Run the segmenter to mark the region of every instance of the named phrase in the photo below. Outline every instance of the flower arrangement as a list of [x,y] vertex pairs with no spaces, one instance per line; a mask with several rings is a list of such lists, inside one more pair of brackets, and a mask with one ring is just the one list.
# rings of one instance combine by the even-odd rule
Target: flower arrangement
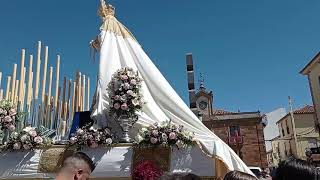
[[6,149],[21,150],[28,150],[33,149],[37,147],[42,147],[47,146],[51,144],[51,139],[47,136],[46,136],[44,131],[40,128],[30,127],[26,127],[20,132],[15,132],[11,133],[9,141],[6,145]]
[[106,128],[102,129],[97,129],[90,125],[87,125],[82,128],[78,128],[75,134],[72,135],[69,140],[69,144],[72,146],[87,146],[91,148],[96,148],[100,145],[102,144],[111,145],[113,141],[113,137],[111,133],[110,129]]
[[111,115],[115,115],[118,117],[122,115],[125,115],[129,117],[136,117],[135,112],[140,111],[144,102],[142,97],[141,90],[141,85],[142,79],[139,77],[138,72],[133,70],[132,68],[124,67],[115,72],[109,84],[108,89],[110,97],[110,111]]
[[160,145],[171,146],[175,146],[178,148],[185,148],[193,145],[193,141],[194,133],[184,130],[184,126],[177,126],[171,123],[171,121],[167,121],[160,125],[157,124],[157,123],[152,126],[150,126],[147,128],[142,128],[138,134],[137,137],[139,147],[140,146],[155,146]]
[[0,103],[0,122],[1,130],[5,130],[14,131],[15,129],[15,122],[19,116],[15,107],[10,101],[6,100],[1,100]]
[[155,180],[159,178],[160,178],[163,173],[163,172],[160,168],[156,166],[154,162],[149,160],[144,160],[135,167],[132,173],[132,179],[135,180]]

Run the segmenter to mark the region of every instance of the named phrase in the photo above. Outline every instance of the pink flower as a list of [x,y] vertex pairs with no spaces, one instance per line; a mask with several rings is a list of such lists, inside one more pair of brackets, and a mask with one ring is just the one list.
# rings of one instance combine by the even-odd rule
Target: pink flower
[[29,150],[31,148],[28,144],[24,144],[23,147],[25,150]]
[[128,108],[127,104],[125,103],[124,102],[121,106],[122,111],[123,110],[127,110]]
[[133,94],[135,93],[131,90],[128,90],[126,93],[131,96],[135,95]]
[[115,97],[114,95],[114,100],[119,100],[120,98],[119,94],[118,96],[117,94]]
[[158,136],[159,132],[158,134],[158,130],[153,130],[152,133],[152,135],[157,136]]
[[169,137],[169,139],[173,140],[176,139],[176,133],[172,132],[170,132]]
[[115,103],[114,106],[114,108],[118,110],[120,108],[120,104],[119,103]]
[[29,135],[32,137],[36,137],[37,136],[37,132],[35,130],[31,130],[30,132],[29,130]]
[[128,76],[126,75],[122,75],[120,76],[122,80],[127,80],[128,78]]
[[70,139],[70,143],[73,144],[75,144],[77,142],[77,138],[75,137],[71,137]]
[[99,145],[95,142],[91,142],[93,143],[90,145],[90,148],[97,148],[98,146]]
[[12,108],[14,109],[10,109],[9,112],[10,117],[11,116],[15,116],[17,113],[16,109]]
[[41,144],[43,141],[42,137],[38,136],[34,138],[34,140],[37,144]]
[[21,148],[21,144],[18,142],[16,143],[14,143],[13,148],[13,149],[18,150]]
[[124,83],[124,88],[125,90],[130,89],[130,84],[128,83]]
[[150,141],[152,144],[156,144],[158,140],[157,138],[152,137],[151,139],[150,137]]
[[88,139],[93,140],[93,135],[89,134],[91,135],[88,135]]
[[15,126],[12,124],[8,126],[8,128],[10,131],[14,131],[15,130]]
[[11,121],[12,123],[12,118],[9,116],[5,116],[4,118],[4,122],[10,123]]
[[129,82],[131,83],[129,84],[136,85],[136,83],[137,83],[135,79],[133,79]]

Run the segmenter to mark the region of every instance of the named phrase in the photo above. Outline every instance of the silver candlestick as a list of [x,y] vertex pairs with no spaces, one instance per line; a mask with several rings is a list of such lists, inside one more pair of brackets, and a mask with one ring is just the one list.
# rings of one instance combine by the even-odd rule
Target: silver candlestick
[[133,142],[129,135],[129,130],[133,127],[134,123],[138,120],[127,116],[128,115],[122,115],[117,118],[117,122],[118,122],[122,130],[122,136],[119,138],[120,142],[129,143]]

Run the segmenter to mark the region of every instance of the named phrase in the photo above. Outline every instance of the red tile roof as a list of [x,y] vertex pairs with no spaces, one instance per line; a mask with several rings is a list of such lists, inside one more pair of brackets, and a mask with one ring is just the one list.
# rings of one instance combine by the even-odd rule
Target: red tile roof
[[294,109],[294,114],[303,114],[314,113],[314,107],[310,105],[305,105],[305,106],[299,109],[295,110]]
[[[310,105],[305,105],[305,106],[299,109],[294,110],[293,113],[296,114],[310,114],[315,112],[314,109],[314,107]],[[290,115],[290,112],[286,114],[286,115],[276,122],[276,124],[277,124],[284,119]]]

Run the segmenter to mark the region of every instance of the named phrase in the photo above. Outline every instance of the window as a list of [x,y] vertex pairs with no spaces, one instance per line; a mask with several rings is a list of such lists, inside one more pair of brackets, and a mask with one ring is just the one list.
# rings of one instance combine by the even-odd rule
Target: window
[[280,138],[281,136],[281,124],[278,125],[279,133]]
[[280,124],[281,127],[282,137],[285,136],[284,131],[282,124]]
[[286,119],[286,126],[287,134],[289,135],[290,134],[289,129],[289,127]]
[[290,140],[289,141],[289,155],[292,155],[292,152]]
[[286,158],[288,155],[286,145],[286,143],[284,143],[284,149]]
[[230,133],[230,135],[231,137],[240,136],[240,126],[231,126],[229,127]]

